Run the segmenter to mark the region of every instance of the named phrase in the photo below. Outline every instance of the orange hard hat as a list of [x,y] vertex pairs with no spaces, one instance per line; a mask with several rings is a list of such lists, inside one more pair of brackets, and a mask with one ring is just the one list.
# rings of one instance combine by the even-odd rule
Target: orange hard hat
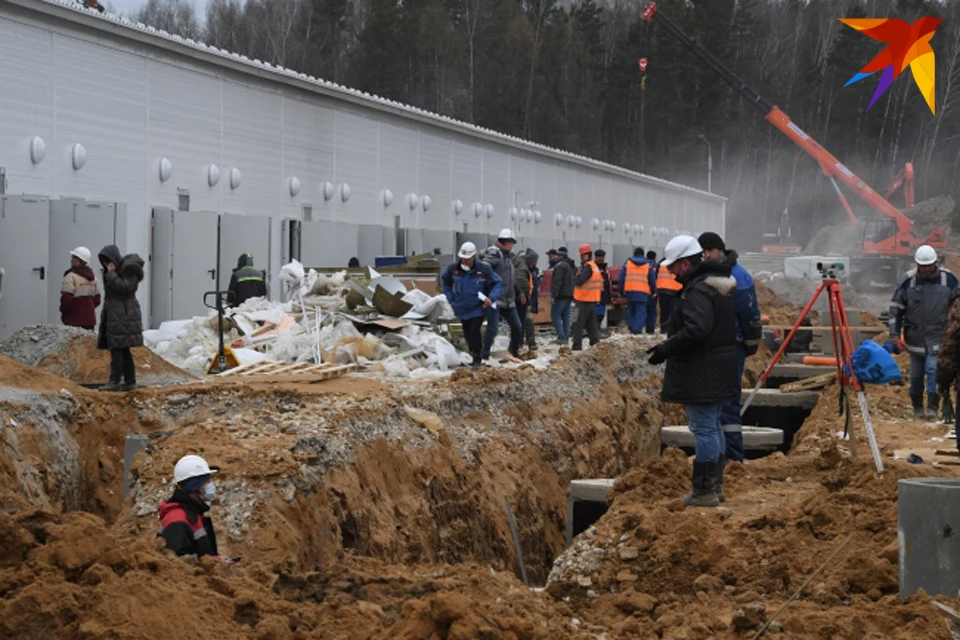
[[593,253],[593,250],[590,244],[584,243],[586,244],[582,244],[579,248],[579,254],[582,255],[590,253]]

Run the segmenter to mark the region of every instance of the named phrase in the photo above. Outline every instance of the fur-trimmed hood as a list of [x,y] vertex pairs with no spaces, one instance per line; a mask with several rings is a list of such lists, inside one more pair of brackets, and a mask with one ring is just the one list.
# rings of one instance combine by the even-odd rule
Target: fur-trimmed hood
[[735,277],[730,276],[709,276],[704,279],[706,284],[714,288],[723,295],[731,295],[736,288],[737,284]]

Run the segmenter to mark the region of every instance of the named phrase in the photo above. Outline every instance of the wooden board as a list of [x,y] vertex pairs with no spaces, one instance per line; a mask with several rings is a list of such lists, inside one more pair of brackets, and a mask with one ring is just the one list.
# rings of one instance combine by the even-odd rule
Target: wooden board
[[778,389],[783,393],[788,393],[812,390],[828,386],[837,380],[837,371],[833,372],[781,385]]
[[299,369],[285,369],[279,373],[260,373],[252,372],[231,376],[217,376],[207,381],[213,381],[217,383],[230,384],[236,383],[243,384],[258,384],[262,383],[277,384],[283,383],[296,384],[315,384],[327,380],[344,376],[357,370],[357,364],[347,365],[312,365]]
[[290,375],[305,376],[324,374],[332,370],[340,370],[342,366],[326,363],[321,364],[278,362],[259,362],[240,366],[213,376],[219,378],[231,377],[272,376]]
[[941,456],[956,457],[960,457],[960,451],[956,450],[948,450],[938,449],[935,451],[935,455]]

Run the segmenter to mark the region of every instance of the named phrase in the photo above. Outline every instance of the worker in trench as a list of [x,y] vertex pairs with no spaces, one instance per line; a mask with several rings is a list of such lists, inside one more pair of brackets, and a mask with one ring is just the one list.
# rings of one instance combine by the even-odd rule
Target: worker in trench
[[244,253],[238,259],[237,268],[233,271],[228,288],[228,300],[230,305],[240,306],[248,299],[267,296],[267,291],[264,272],[255,268],[253,257],[250,253]]
[[[939,266],[936,251],[930,245],[921,245],[915,253],[916,268],[908,272],[900,281],[894,293],[889,309],[889,334],[897,352],[905,348],[910,354],[909,390],[915,418],[936,418],[939,407],[939,397],[937,387],[938,356],[952,300],[958,293],[958,280],[951,272]],[[923,404],[925,387],[927,395],[927,408],[925,416]]]
[[704,260],[703,250],[696,238],[686,235],[674,237],[667,245],[660,269],[669,269],[681,286],[674,314],[670,321],[668,338],[648,350],[650,364],[666,363],[661,394],[662,402],[683,403],[690,430],[695,437],[695,453],[693,465],[692,490],[683,500],[685,506],[714,507],[719,504],[716,486],[721,456],[725,448],[721,417],[724,403],[741,393],[734,293],[738,284],[729,265],[723,262]]
[[141,308],[136,297],[139,284],[144,278],[144,260],[134,252],[123,257],[116,245],[108,245],[97,255],[103,269],[102,275],[104,286],[104,302],[102,307],[98,338],[98,349],[111,351],[110,379],[101,389],[105,391],[131,391],[136,389],[136,369],[130,348],[143,345]]
[[475,369],[481,367],[483,350],[482,327],[488,310],[495,309],[496,303],[501,297],[503,282],[490,265],[477,259],[477,249],[473,242],[464,242],[458,251],[458,261],[448,266],[441,277],[442,291],[462,325],[465,339],[472,358],[471,366]]
[[212,478],[215,472],[201,456],[187,455],[177,461],[174,470],[175,491],[169,499],[161,502],[159,509],[160,526],[157,535],[165,540],[166,548],[181,556],[210,556],[225,564],[233,564],[240,559],[220,557],[212,519],[206,514],[210,511],[210,501],[216,496],[216,486]]
[[582,244],[579,249],[581,265],[574,278],[574,287],[575,315],[572,328],[572,351],[581,351],[584,331],[588,333],[590,346],[596,345],[600,339],[598,319],[596,312],[596,306],[601,302],[604,284],[602,273],[593,258],[593,250],[590,244]]
[[[762,337],[762,326],[758,300],[752,276],[738,261],[738,255],[736,251],[726,249],[722,236],[714,232],[704,232],[697,239],[704,253],[704,260],[721,262],[730,267],[732,276],[736,281],[736,288],[734,293],[736,338],[739,368],[737,378],[737,386],[741,385],[746,358],[757,353]],[[721,414],[721,422],[724,433],[725,448],[720,457],[716,481],[718,498],[722,502],[726,500],[722,489],[724,469],[728,460],[742,463],[745,456],[742,431],[740,393],[724,402]]]

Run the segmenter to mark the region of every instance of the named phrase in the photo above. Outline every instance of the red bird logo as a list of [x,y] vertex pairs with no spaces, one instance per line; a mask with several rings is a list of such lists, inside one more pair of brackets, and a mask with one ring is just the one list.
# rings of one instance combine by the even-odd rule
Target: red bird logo
[[909,66],[915,81],[930,109],[935,115],[935,55],[929,43],[943,19],[932,17],[924,17],[911,24],[899,19],[840,19],[840,21],[872,38],[889,45],[846,83],[845,87],[882,70],[881,80],[867,108],[868,110],[891,85],[896,78]]

